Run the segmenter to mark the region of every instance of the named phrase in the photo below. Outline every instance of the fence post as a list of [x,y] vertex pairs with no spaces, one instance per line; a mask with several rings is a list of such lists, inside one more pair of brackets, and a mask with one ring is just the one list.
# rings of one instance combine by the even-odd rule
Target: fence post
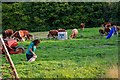
[[19,77],[17,73],[16,69],[12,60],[8,51],[2,38],[1,36],[0,39],[0,40],[2,44],[4,49],[5,49],[5,54],[7,58],[9,63],[10,63],[10,67],[11,67],[15,77],[15,79],[19,80]]

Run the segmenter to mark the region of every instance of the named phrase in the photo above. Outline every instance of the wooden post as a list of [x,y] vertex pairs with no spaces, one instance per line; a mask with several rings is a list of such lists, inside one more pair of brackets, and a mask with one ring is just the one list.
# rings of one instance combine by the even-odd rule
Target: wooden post
[[5,53],[5,54],[7,58],[9,63],[10,63],[10,67],[11,67],[15,77],[15,79],[19,80],[19,77],[17,73],[16,69],[12,60],[8,51],[2,38],[1,36],[0,39],[0,40],[6,52]]
[[[0,41],[0,66],[2,66],[2,43]],[[2,72],[0,72],[0,80],[2,80]],[[1,67],[0,69],[1,71]]]

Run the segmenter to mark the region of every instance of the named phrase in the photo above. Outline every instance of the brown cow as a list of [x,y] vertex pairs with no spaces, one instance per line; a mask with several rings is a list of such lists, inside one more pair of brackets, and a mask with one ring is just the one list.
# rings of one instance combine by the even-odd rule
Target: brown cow
[[83,23],[80,24],[80,29],[83,30],[84,30],[85,24]]
[[72,31],[72,35],[71,33],[70,38],[76,38],[78,34],[78,30],[77,29],[73,29]]
[[8,29],[4,31],[3,30],[2,36],[3,34],[3,38],[10,38],[11,36],[14,32],[12,29]]
[[30,39],[29,35],[29,31],[25,30],[19,30],[19,34],[22,39],[22,41],[25,41],[25,39]]
[[49,39],[51,37],[56,38],[58,35],[58,30],[50,30],[48,35],[47,36]]
[[103,28],[99,29],[99,32],[101,36],[106,35],[108,35],[110,31],[110,28],[108,27],[103,29],[101,29]]
[[50,30],[47,36],[48,38],[52,37],[53,38],[57,38],[58,34],[58,32],[66,32],[66,30],[61,28],[57,30]]
[[33,36],[28,32],[30,31],[24,30],[18,30],[20,31],[16,31],[12,36],[12,38],[17,39],[19,41],[25,41],[27,38],[29,40],[33,38]]
[[111,23],[109,22],[105,23],[103,24],[105,24],[105,28],[110,28],[111,27]]
[[113,25],[109,22],[104,22],[106,23],[102,24],[102,28],[104,29],[99,29],[99,32],[101,36],[106,35],[108,35],[110,31],[111,25]]

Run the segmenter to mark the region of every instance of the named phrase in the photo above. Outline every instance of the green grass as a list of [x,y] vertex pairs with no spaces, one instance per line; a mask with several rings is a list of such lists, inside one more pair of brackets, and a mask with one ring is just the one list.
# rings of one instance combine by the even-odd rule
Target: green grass
[[[107,40],[104,35],[104,37],[99,36],[98,29],[99,28],[86,28],[84,32],[83,33],[83,37],[80,36],[80,30],[76,39],[61,40],[51,39],[52,40],[45,39],[41,39],[41,42],[36,51],[37,57],[36,61],[31,63],[26,61],[26,57],[25,54],[11,55],[19,76],[21,78],[101,78],[105,77],[106,73],[106,72],[111,66],[112,65],[116,65],[118,62],[118,49],[117,44],[118,46],[117,40],[118,42],[118,37],[116,36],[114,36]],[[9,64],[5,62],[4,58],[2,59],[3,64],[2,71],[4,74],[4,78],[12,77],[10,76],[8,68],[7,68]],[[27,42],[20,42],[19,45],[24,46],[27,50],[28,44],[29,46],[30,41],[25,41]],[[67,30],[69,37],[71,33],[71,30]]]

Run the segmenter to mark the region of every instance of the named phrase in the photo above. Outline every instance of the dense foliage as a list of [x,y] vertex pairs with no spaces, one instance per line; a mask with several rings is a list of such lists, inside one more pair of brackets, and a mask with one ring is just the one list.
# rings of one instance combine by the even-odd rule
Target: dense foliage
[[118,17],[120,13],[120,6],[119,2],[113,3],[112,1],[111,3],[105,2],[96,2],[98,3],[92,2],[55,2],[17,2],[15,3],[3,3],[2,6],[2,22],[3,30],[10,28],[14,29],[15,30],[23,29],[27,29],[30,31],[44,31],[52,29],[64,28],[67,29],[74,28],[78,28],[81,22],[84,22],[86,25],[86,27],[93,27],[100,26],[101,23],[110,21],[111,22],[116,22],[120,21],[120,17]]

